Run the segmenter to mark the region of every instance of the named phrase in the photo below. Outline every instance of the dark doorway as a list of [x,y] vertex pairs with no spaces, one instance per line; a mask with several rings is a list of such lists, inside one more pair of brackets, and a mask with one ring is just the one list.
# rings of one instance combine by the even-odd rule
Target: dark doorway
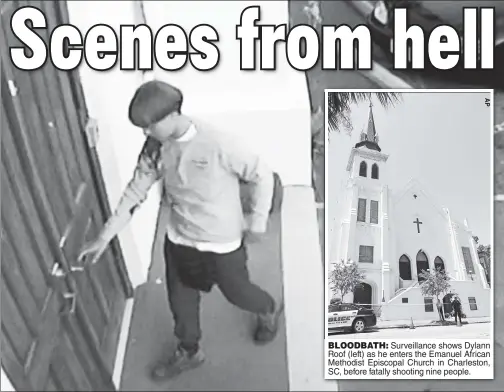
[[356,304],[363,304],[366,308],[371,308],[372,300],[372,288],[369,284],[365,283],[361,283],[354,291],[354,301],[352,301]]
[[418,281],[421,282],[426,280],[419,275],[424,271],[429,271],[429,264],[428,259],[426,255],[423,251],[419,251],[417,255],[416,260],[417,271]]
[[411,265],[410,259],[405,255],[402,255],[399,260],[399,266],[400,278],[404,280],[412,280]]

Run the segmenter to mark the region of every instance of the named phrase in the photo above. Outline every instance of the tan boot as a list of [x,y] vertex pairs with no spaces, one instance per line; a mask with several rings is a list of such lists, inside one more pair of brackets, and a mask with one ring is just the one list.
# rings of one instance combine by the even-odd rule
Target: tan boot
[[205,356],[200,348],[196,353],[191,355],[190,353],[179,346],[173,354],[167,361],[161,362],[154,366],[151,375],[154,381],[164,381],[175,377],[185,371],[199,367],[205,360]]
[[284,307],[283,301],[279,306],[277,304],[274,311],[270,313],[257,315],[257,326],[254,335],[254,339],[257,344],[265,344],[271,342],[276,337],[278,330],[279,317]]

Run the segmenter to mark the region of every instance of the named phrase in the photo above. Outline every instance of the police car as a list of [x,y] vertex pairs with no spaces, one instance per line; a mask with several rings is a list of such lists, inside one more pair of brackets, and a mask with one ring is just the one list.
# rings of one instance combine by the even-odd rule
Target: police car
[[347,330],[357,333],[363,332],[366,328],[375,326],[377,322],[377,317],[373,310],[364,307],[357,304],[343,303],[334,303],[329,305],[328,324],[328,328],[329,332],[333,332]]

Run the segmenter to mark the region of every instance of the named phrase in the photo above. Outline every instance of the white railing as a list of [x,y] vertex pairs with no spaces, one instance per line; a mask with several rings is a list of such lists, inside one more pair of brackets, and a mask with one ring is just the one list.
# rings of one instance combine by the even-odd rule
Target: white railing
[[419,284],[418,280],[417,282],[416,280],[413,284],[408,287],[404,289],[400,289],[396,291],[393,298],[392,298],[386,303],[389,303],[393,301],[399,297],[400,296],[409,291]]
[[401,293],[402,292],[406,290],[406,288],[402,288],[398,289],[394,294],[394,298],[395,297]]

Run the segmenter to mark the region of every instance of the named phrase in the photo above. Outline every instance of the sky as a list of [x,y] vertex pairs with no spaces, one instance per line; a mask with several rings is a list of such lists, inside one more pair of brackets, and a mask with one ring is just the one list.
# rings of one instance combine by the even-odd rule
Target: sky
[[[416,178],[439,206],[449,208],[453,218],[461,223],[467,218],[470,227],[480,240],[480,244],[491,244],[491,229],[493,222],[491,212],[493,196],[492,187],[492,157],[491,152],[493,136],[491,108],[485,106],[485,98],[490,98],[490,94],[485,92],[471,92],[467,93],[403,92],[401,102],[385,110],[373,96],[373,114],[382,152],[389,155],[386,165],[389,181],[389,187],[392,192],[400,191],[411,178]],[[364,102],[352,107],[350,115],[353,128],[351,136],[344,132],[330,134],[327,150],[328,156],[328,167],[327,172],[329,251],[333,248],[335,240],[331,236],[335,227],[337,203],[341,185],[345,183],[348,177],[346,167],[351,149],[360,139],[361,130],[367,126],[369,111],[369,102]]]

